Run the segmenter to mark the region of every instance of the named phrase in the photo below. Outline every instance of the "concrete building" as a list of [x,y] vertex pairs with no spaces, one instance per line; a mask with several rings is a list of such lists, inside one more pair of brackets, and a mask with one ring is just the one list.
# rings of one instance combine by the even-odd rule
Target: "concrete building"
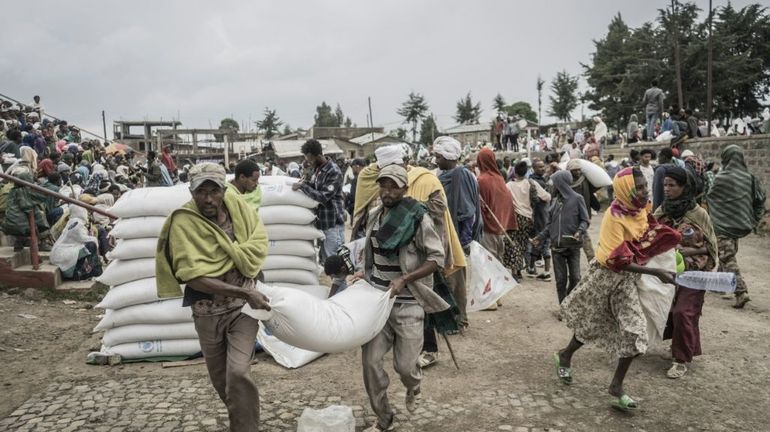
[[351,127],[318,127],[314,126],[308,131],[307,138],[323,139],[336,138],[349,140],[367,133],[384,133],[384,128],[380,127],[369,128]]
[[349,159],[358,158],[363,158],[374,155],[375,150],[379,147],[394,144],[409,144],[408,142],[399,138],[380,132],[369,133],[347,140],[335,140],[339,146],[344,152],[345,157]]
[[[264,161],[272,159],[273,161],[283,160],[288,163],[292,161],[300,163],[304,160],[304,156],[301,151],[301,147],[306,142],[305,138],[300,140],[274,140],[264,145],[262,150],[262,157]],[[322,146],[324,155],[331,156],[333,160],[340,156],[344,152],[337,145],[334,140],[319,140]]]
[[478,143],[482,145],[494,141],[494,131],[492,125],[488,123],[480,123],[482,124],[468,125],[458,125],[441,131],[442,135],[450,136],[458,140],[461,144],[465,145],[468,144],[473,145]]

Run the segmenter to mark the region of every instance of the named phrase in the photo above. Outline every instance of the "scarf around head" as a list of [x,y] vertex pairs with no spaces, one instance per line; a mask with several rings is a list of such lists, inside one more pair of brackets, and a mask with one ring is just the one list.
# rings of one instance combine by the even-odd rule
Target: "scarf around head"
[[513,200],[497,167],[494,153],[489,148],[485,147],[480,150],[477,159],[477,164],[480,172],[478,176],[479,192],[481,201],[482,217],[484,224],[484,231],[489,233],[498,235],[518,228]]
[[663,213],[675,219],[680,219],[697,205],[695,199],[695,185],[694,178],[686,169],[678,167],[671,167],[666,170],[665,176],[673,179],[679,184],[683,184],[684,188],[682,193],[678,198],[674,199],[665,198],[662,204]]
[[428,211],[426,206],[420,202],[410,197],[404,197],[397,205],[391,208],[385,213],[376,236],[379,245],[379,249],[388,257],[392,257],[397,254],[400,248],[410,242],[414,236],[418,226],[421,222],[423,217]]

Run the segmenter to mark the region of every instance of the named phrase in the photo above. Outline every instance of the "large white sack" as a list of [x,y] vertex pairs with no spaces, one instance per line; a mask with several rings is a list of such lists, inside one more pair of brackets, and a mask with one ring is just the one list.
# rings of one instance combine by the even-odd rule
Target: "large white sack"
[[150,187],[133,189],[127,192],[110,208],[110,212],[121,218],[128,218],[148,216],[167,216],[176,209],[191,200],[191,196],[188,185],[179,185],[171,187]]
[[102,275],[97,278],[97,281],[109,286],[114,286],[137,280],[155,276],[155,258],[140,258],[142,259],[122,260],[116,260],[111,262],[107,267]]
[[[638,291],[641,305],[647,319],[648,345],[651,347],[663,341],[663,336],[669,313],[675,294],[676,288],[672,285],[662,283],[657,277],[643,274],[637,283]],[[651,259],[645,266],[649,268],[661,268],[672,273],[676,273],[676,257],[674,248]]]
[[271,318],[263,322],[267,331],[284,342],[296,347],[310,351],[330,353],[342,352],[359,347],[370,340],[381,331],[387,320],[394,300],[390,298],[390,292],[376,289],[363,280],[359,280],[342,292],[326,300],[319,299],[305,292],[290,288],[271,286],[260,284],[259,290],[269,298],[271,309]]
[[[267,178],[271,176],[262,176],[260,179],[260,188],[262,192],[262,197],[261,206],[287,205],[292,206],[298,206],[311,209],[318,206],[318,202],[312,199],[300,191],[293,191],[291,185],[297,182],[297,179],[283,176],[272,179]],[[268,185],[267,181],[271,181]]]
[[107,309],[121,309],[130,306],[146,303],[155,302],[161,300],[157,295],[156,279],[152,277],[134,281],[111,287],[100,303],[95,306],[96,308]]
[[147,358],[171,356],[182,356],[187,357],[195,355],[201,351],[199,341],[196,337],[195,339],[155,340],[137,342],[122,344],[111,347],[102,347],[102,352],[108,355],[119,354],[123,359],[130,360],[134,360]]
[[102,342],[105,347],[110,347],[127,343],[154,340],[197,339],[198,337],[193,321],[184,323],[179,323],[158,325],[154,324],[139,324],[117,327],[112,329],[108,329],[103,335]]
[[[581,170],[586,179],[596,188],[606,187],[612,185],[612,179],[606,171],[605,169],[599,166],[594,163],[584,159],[576,159],[579,163],[581,167]],[[561,169],[565,169],[570,158],[567,158],[567,161],[559,164]]]
[[306,270],[312,272],[319,272],[319,266],[314,259],[287,255],[268,255],[263,263],[262,270],[272,270],[289,269]]
[[182,298],[176,298],[156,302],[136,305],[116,310],[107,310],[104,316],[94,329],[94,331],[99,331],[106,330],[111,328],[135,324],[168,324],[175,323],[192,322],[192,312],[190,307],[182,307]]
[[257,336],[257,340],[266,352],[272,356],[277,363],[284,367],[291,369],[303,366],[324,355],[323,353],[314,352],[301,349],[290,345],[283,342],[274,336],[267,334],[263,325],[261,323]]
[[268,240],[268,255],[287,255],[303,257],[313,257],[317,255],[317,251],[315,248],[313,241],[307,240]]
[[307,241],[324,238],[323,232],[310,225],[272,224],[274,225],[266,225],[266,228],[269,240],[305,240]]
[[309,225],[314,222],[316,218],[315,212],[305,207],[284,205],[275,205],[271,206],[260,206],[259,213],[262,221],[265,225],[278,224]]
[[113,237],[119,239],[154,238],[158,238],[166,220],[166,216],[150,216],[146,217],[138,217],[123,219],[119,219],[114,225],[109,234]]
[[507,268],[477,242],[473,241],[470,246],[470,255],[467,261],[468,266],[467,273],[467,300],[466,311],[471,312],[478,311],[488,308],[504,295],[515,287],[517,283]]
[[272,285],[276,287],[283,287],[296,289],[305,292],[313,297],[321,299],[325,299],[329,297],[330,287],[323,285],[303,285],[288,283],[273,283]]
[[319,285],[318,272],[312,272],[304,270],[286,269],[278,269],[276,270],[263,270],[263,274],[265,283],[283,283],[281,282],[303,285]]
[[128,260],[142,258],[154,258],[156,253],[158,238],[136,238],[134,239],[128,239],[118,240],[115,246],[111,251],[107,253],[107,258],[111,260]]

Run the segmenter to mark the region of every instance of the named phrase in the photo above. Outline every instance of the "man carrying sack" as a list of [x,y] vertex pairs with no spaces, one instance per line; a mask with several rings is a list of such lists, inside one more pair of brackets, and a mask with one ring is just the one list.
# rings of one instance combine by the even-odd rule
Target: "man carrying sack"
[[267,255],[267,233],[257,213],[241,197],[227,189],[224,168],[218,164],[204,163],[193,167],[189,172],[190,189],[193,199],[168,217],[159,237],[156,256],[156,275],[159,298],[182,296],[181,283],[185,284],[183,306],[192,308],[194,322],[211,381],[228,410],[231,431],[257,431],[259,418],[258,390],[251,376],[250,364],[254,350],[258,321],[242,313],[241,308],[248,303],[252,308],[269,310],[268,299],[256,290],[256,278]]

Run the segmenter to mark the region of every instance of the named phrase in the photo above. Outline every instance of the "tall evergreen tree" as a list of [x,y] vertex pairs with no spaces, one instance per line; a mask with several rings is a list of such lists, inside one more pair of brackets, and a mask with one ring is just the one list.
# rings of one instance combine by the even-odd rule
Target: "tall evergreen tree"
[[276,110],[271,110],[266,107],[264,113],[264,117],[261,121],[257,121],[256,125],[258,129],[263,130],[267,139],[271,139],[276,133],[283,124],[276,114]]
[[429,107],[423,95],[418,93],[410,92],[407,100],[403,102],[401,108],[397,110],[397,114],[405,118],[403,122],[411,125],[412,139],[413,142],[417,140],[417,128],[418,122],[424,118],[429,109]]
[[453,118],[460,124],[478,124],[482,111],[480,102],[473,103],[470,92],[468,92],[466,96],[458,101],[456,105],[456,114]]
[[548,114],[566,122],[572,118],[571,113],[577,106],[578,102],[576,91],[578,86],[578,77],[571,76],[564,70],[557,74],[551,84],[551,88],[553,95],[549,97],[551,106]]
[[504,112],[505,110],[506,104],[505,100],[499,92],[495,97],[493,101],[493,108],[494,108],[496,112]]
[[431,115],[424,118],[421,125],[420,136],[419,142],[426,145],[430,145],[433,141],[439,134],[438,128],[432,115]]
[[316,113],[314,117],[314,126],[319,127],[338,127],[337,117],[333,112],[331,107],[323,101],[322,104],[316,107]]

